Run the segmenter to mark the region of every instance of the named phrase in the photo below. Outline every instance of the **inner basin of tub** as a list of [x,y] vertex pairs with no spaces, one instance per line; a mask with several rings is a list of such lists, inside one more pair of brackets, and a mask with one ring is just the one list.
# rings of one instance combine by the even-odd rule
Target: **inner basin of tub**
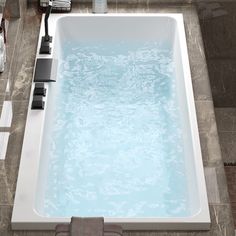
[[57,82],[50,84],[50,96],[48,100],[43,142],[42,141],[39,191],[40,199],[37,203],[37,210],[40,214],[50,217],[69,217],[73,215],[86,216],[123,217],[182,217],[189,216],[191,212],[186,178],[185,153],[183,141],[184,124],[181,120],[181,110],[177,95],[175,72],[175,66],[173,62],[173,46],[166,41],[154,42],[155,41],[138,42],[118,41],[114,43],[66,41],[63,45],[59,65]]

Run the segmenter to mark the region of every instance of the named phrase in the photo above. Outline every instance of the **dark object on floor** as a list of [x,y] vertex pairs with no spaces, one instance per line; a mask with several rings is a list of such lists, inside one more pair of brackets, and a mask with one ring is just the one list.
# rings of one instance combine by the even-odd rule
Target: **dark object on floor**
[[58,224],[56,227],[56,231],[55,236],[85,236],[83,235],[90,236],[122,236],[123,234],[122,228],[120,226],[113,224],[104,224],[104,219],[102,218],[88,218],[72,217],[71,222],[70,224]]
[[35,69],[34,82],[55,82],[55,79],[51,79],[52,75],[53,59],[40,59],[42,58],[38,59],[37,60]]
[[33,99],[31,109],[34,110],[43,110],[44,108],[45,102],[43,100],[43,96],[33,96]]

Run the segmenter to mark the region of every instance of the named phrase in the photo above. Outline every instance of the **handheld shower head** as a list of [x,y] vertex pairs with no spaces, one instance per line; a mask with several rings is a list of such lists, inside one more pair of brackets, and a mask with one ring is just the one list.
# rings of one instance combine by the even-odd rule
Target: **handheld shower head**
[[51,49],[50,44],[52,41],[52,36],[49,35],[48,28],[48,19],[52,10],[53,4],[53,0],[49,0],[45,15],[44,21],[45,27],[45,36],[42,37],[40,50],[40,54],[51,54]]
[[49,35],[48,30],[48,19],[51,13],[53,4],[53,0],[49,0],[47,9],[46,10],[44,22],[45,24],[45,35],[44,40],[47,41],[51,42],[51,38],[52,39]]

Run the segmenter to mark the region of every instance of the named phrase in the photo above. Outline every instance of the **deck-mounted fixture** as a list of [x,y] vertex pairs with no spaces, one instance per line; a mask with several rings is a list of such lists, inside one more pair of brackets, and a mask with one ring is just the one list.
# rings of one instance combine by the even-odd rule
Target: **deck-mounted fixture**
[[33,99],[31,109],[36,110],[43,110],[45,105],[45,102],[43,100],[43,96],[33,96]]
[[34,94],[35,95],[45,96],[44,97],[46,96],[46,89],[44,85],[44,83],[35,83]]
[[56,60],[51,58],[38,58],[36,62],[34,78],[34,82],[55,82],[55,79],[56,77],[53,72],[57,70],[57,67]]
[[45,102],[43,101],[43,97],[46,96],[46,88],[44,87],[44,83],[35,83],[34,91],[33,95],[33,99],[31,109],[38,110],[43,110],[44,108]]
[[46,10],[44,22],[45,22],[45,36],[42,37],[41,41],[40,54],[51,54],[51,49],[50,44],[52,41],[52,36],[49,35],[48,28],[48,19],[50,15],[52,9],[53,1],[54,0],[49,0],[47,9]]

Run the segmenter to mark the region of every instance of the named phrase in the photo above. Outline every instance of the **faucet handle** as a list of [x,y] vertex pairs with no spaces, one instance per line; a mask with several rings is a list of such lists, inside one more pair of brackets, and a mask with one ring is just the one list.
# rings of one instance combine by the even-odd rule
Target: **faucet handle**
[[47,96],[46,95],[46,88],[44,87],[44,83],[35,83],[34,94],[35,95]]
[[39,96],[35,95],[37,96],[33,96],[33,99],[31,109],[34,110],[44,110],[45,102],[43,100],[43,96]]

